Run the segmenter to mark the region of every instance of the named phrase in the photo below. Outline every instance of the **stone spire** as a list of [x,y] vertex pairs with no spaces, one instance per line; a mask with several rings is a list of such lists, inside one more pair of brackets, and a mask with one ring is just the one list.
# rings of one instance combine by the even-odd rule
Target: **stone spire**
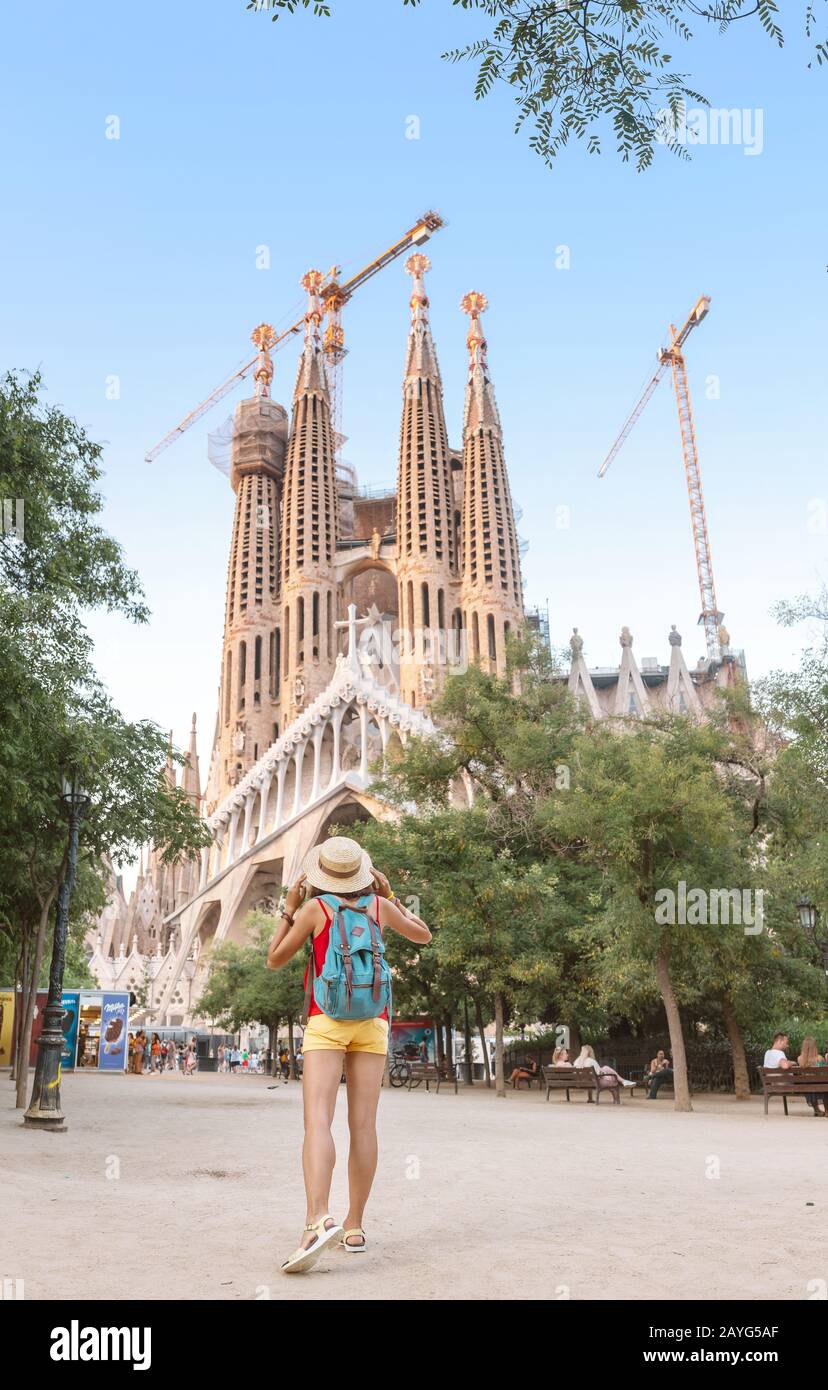
[[335,664],[334,624],[336,615],[335,555],[338,528],[335,454],[329,392],[320,327],[323,315],[320,291],[324,276],[314,269],[303,276],[302,285],[308,294],[303,351],[298,364],[286,468],[283,515],[282,583],[282,627],[285,722],[289,723],[328,683]]
[[254,377],[255,395],[237,404],[233,424],[231,484],[237,497],[228,565],[224,637],[219,700],[217,789],[220,800],[263,754],[281,731],[279,585],[279,522],[288,430],[287,411],[269,396],[274,371],[269,351],[276,337],[269,324],[259,324],[251,336],[259,351]]
[[173,758],[173,731],[170,730],[168,738],[168,746],[164,772],[164,779],[168,789],[174,791],[177,784],[175,766]]
[[192,719],[189,746],[182,772],[181,787],[192,803],[195,809],[199,809],[201,801],[201,795],[199,764],[197,748],[196,723],[196,714],[193,712]]
[[262,322],[256,328],[251,336],[254,343],[259,348],[257,364],[254,372],[255,390],[256,396],[261,399],[270,399],[270,387],[273,377],[273,366],[269,351],[275,340],[275,334],[271,325]]
[[523,625],[522,587],[515,522],[504,455],[501,425],[487,361],[487,345],[479,318],[488,306],[484,295],[472,291],[462,299],[461,309],[471,317],[467,343],[469,354],[469,371],[464,410],[464,491],[462,568],[462,602],[471,658],[502,675],[505,670],[506,637]]
[[430,379],[441,389],[441,379],[428,316],[429,302],[423,277],[432,267],[428,257],[421,253],[414,253],[405,262],[405,270],[412,278],[412,292],[410,300],[411,320],[405,368],[405,381],[412,379]]
[[447,649],[447,632],[459,640],[461,623],[456,546],[456,524],[451,483],[450,456],[444,412],[442,383],[428,316],[429,302],[423,279],[431,264],[425,255],[415,252],[405,263],[405,271],[412,277],[411,322],[406,353],[397,488],[398,583],[400,626],[400,687],[403,699],[416,708],[429,702],[437,692],[447,660],[457,661],[461,655]]
[[488,373],[487,350],[488,345],[483,334],[480,316],[489,306],[486,296],[477,292],[469,292],[461,302],[461,309],[470,316],[470,327],[467,342],[469,353],[469,373],[464,415],[464,432],[470,429],[489,428],[501,433],[501,426],[492,383]]

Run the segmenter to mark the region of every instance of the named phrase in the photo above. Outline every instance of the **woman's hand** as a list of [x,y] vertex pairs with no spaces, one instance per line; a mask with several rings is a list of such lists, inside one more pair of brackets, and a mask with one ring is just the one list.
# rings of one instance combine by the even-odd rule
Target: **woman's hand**
[[285,899],[284,911],[290,916],[293,917],[301,906],[304,901],[307,887],[307,881],[304,872],[289,889]]
[[391,899],[393,895],[388,878],[378,869],[374,868],[372,872],[373,879],[378,895],[387,899]]

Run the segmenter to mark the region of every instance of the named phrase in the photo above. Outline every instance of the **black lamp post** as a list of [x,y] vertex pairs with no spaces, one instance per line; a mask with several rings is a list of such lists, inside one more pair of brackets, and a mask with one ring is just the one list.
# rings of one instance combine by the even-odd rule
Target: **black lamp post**
[[30,1105],[24,1116],[24,1125],[61,1132],[67,1129],[60,1101],[61,1060],[64,1045],[62,997],[70,902],[77,866],[80,819],[89,799],[75,778],[70,781],[64,777],[61,799],[68,812],[69,840],[66,869],[58,894],[47,1004],[44,1011],[44,1025],[38,1041],[38,1053]]
[[801,926],[808,936],[821,951],[826,979],[826,986],[828,986],[828,938],[817,936],[817,927],[819,914],[815,904],[803,895],[797,902],[797,910]]

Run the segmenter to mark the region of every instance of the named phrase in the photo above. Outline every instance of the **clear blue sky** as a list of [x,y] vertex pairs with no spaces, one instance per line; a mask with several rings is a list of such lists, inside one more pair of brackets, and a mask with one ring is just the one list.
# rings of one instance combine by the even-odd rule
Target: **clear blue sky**
[[[462,293],[481,288],[491,300],[486,326],[515,499],[523,509],[528,603],[550,603],[553,641],[563,645],[577,623],[593,666],[617,661],[619,628],[630,625],[637,655],[667,657],[669,624],[679,625],[691,665],[704,647],[673,391],[667,379],[604,481],[596,471],[633,402],[671,318],[686,315],[700,292],[712,295],[712,310],[688,350],[719,600],[753,676],[792,659],[805,634],[779,631],[768,612],[774,599],[814,588],[828,573],[828,534],[808,529],[809,501],[828,498],[823,342],[826,281],[824,123],[828,73],[806,73],[798,4],[784,6],[790,45],[781,54],[750,22],[686,48],[686,65],[715,106],[763,109],[764,149],[752,158],[736,147],[703,146],[688,166],[661,152],[647,175],[573,144],[552,174],[513,132],[510,94],[474,104],[472,70],[440,62],[440,51],[481,30],[486,20],[432,0],[413,13],[394,0],[346,0],[334,21],[247,14],[242,0],[211,0],[199,5],[50,3],[5,13],[2,150],[5,209],[0,225],[4,287],[0,363],[43,370],[50,395],[106,442],[105,521],[142,575],[154,617],[146,630],[96,618],[100,670],[127,715],[154,717],[184,741],[192,709],[198,710],[204,766],[214,719],[232,496],[227,481],[206,461],[206,430],[221,424],[235,397],[149,467],[143,453],[251,352],[248,333],[262,317],[278,323],[301,300],[298,279],[311,266],[357,265],[393,240],[425,207],[438,207],[451,225],[430,243],[432,317],[444,375],[450,434],[459,443],[465,361]],[[344,407],[347,453],[365,483],[394,482],[409,283],[398,264],[360,293],[348,311]],[[289,404],[296,350],[278,357],[275,395]],[[256,270],[256,247],[271,249],[271,270]],[[570,247],[571,269],[555,269],[555,250]],[[106,118],[120,119],[121,139],[105,139]],[[404,138],[411,114],[421,119],[421,139]],[[705,381],[719,376],[720,399],[706,399]],[[120,377],[120,400],[107,400],[106,381]],[[569,529],[555,526],[558,507],[569,507]]]

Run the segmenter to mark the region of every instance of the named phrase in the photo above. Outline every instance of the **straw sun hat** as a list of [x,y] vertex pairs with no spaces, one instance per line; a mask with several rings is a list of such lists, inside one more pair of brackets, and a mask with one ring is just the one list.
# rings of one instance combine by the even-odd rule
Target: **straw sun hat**
[[318,889],[339,894],[349,894],[370,888],[373,883],[373,867],[369,856],[356,841],[346,837],[331,837],[309,851],[304,860],[302,868],[309,884]]

